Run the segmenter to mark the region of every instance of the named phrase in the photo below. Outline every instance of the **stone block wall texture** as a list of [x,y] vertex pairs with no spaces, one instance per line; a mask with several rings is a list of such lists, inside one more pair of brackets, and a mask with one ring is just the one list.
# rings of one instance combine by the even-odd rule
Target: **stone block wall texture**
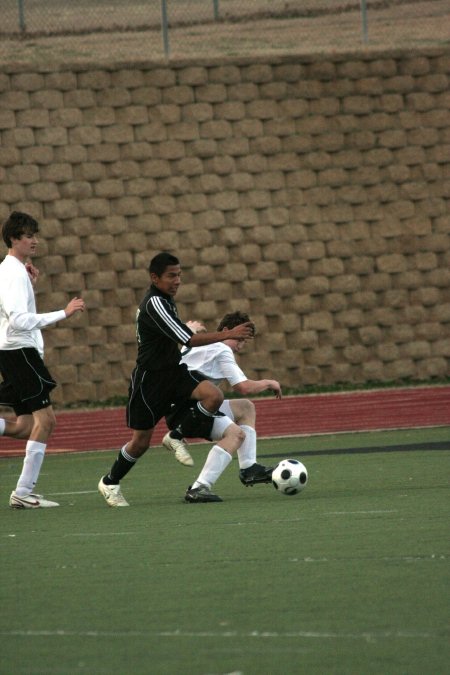
[[166,248],[181,256],[184,282],[177,297],[181,317],[201,319],[212,330],[225,312],[238,309],[251,313],[259,333],[240,361],[249,378],[277,377],[285,387],[373,381],[428,380],[449,376],[450,338],[450,214],[450,50],[435,51],[375,53],[199,61],[48,68],[4,67],[0,68],[0,215],[3,223],[11,210],[27,210],[41,221],[39,307],[42,312],[62,307],[74,294],[85,297],[88,311],[45,331],[47,363],[60,384],[54,395],[55,403],[66,404],[125,395],[135,356],[134,313],[148,283],[147,264],[154,254]]

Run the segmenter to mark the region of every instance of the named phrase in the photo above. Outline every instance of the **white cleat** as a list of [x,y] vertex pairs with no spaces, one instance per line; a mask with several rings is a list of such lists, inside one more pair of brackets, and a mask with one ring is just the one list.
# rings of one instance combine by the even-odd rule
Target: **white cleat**
[[174,453],[176,459],[182,464],[186,466],[194,466],[194,461],[188,449],[186,442],[183,440],[175,439],[170,436],[170,431],[164,437],[162,442],[166,449]]
[[19,496],[13,491],[10,496],[9,505],[11,508],[18,509],[26,509],[45,508],[56,507],[60,505],[56,502],[45,499],[42,495],[31,493],[25,496]]
[[100,493],[101,493],[110,507],[122,507],[129,506],[128,502],[124,498],[119,484],[113,485],[106,485],[103,481],[103,477],[99,480],[98,489]]

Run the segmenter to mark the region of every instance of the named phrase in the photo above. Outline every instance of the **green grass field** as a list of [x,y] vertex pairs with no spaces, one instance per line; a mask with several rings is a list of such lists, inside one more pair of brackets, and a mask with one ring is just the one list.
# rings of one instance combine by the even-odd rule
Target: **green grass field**
[[245,488],[238,482],[236,461],[215,486],[224,503],[191,505],[181,501],[185,489],[200,467],[208,446],[194,446],[195,468],[184,468],[159,447],[149,452],[122,483],[130,508],[110,510],[95,489],[99,478],[108,468],[116,453],[97,452],[46,457],[38,490],[60,502],[62,508],[37,511],[12,511],[6,505],[21,466],[21,458],[1,460],[1,512],[0,671],[2,675],[67,674],[162,675],[260,675],[321,674],[443,675],[448,672],[450,655],[447,627],[449,599],[448,582],[450,428],[424,430],[265,440],[258,445],[263,463],[274,463],[287,456],[299,456],[310,471],[306,491],[295,497],[283,497],[268,485]]

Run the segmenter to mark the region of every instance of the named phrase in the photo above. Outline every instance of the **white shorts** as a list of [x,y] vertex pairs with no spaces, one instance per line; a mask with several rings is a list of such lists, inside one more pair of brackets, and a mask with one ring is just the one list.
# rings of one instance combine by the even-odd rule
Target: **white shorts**
[[211,434],[211,439],[215,441],[219,440],[223,437],[225,432],[229,425],[234,422],[234,416],[230,404],[229,400],[225,399],[218,410],[225,415],[215,419],[212,429]]

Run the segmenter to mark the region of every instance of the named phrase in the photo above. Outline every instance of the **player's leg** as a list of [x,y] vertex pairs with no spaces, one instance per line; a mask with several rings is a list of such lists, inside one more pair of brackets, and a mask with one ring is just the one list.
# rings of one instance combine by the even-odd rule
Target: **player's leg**
[[245,435],[242,429],[229,418],[225,416],[216,417],[211,433],[211,438],[216,441],[208,454],[204,465],[199,475],[196,480],[187,490],[185,496],[185,502],[196,503],[215,502],[222,501],[220,497],[211,492],[211,488],[216,482],[232,460],[232,457],[237,451],[244,441]]
[[182,433],[177,429],[178,425],[183,419],[189,411],[193,403],[192,399],[186,399],[177,404],[172,404],[169,412],[165,418],[169,430],[163,438],[162,443],[164,447],[172,453],[177,461],[186,466],[194,466],[194,461],[189,451],[187,443]]
[[30,347],[1,353],[1,363],[2,373],[5,379],[4,384],[13,392],[14,402],[13,406],[18,420],[18,428],[11,430],[19,433],[22,437],[29,429],[29,434],[25,450],[25,456],[21,472],[15,489],[10,495],[10,506],[14,508],[34,508],[59,506],[56,502],[50,501],[41,496],[35,494],[34,489],[38,480],[48,441],[53,431],[56,421],[49,394],[56,385],[37,350]]
[[202,409],[211,415],[214,415],[220,407],[224,399],[223,392],[218,387],[208,380],[202,380],[191,393],[191,398],[197,400],[199,409]]
[[26,415],[20,415],[15,421],[7,418],[0,418],[0,436],[5,436],[17,439],[24,439],[29,437],[30,435],[33,424],[33,417],[30,413]]
[[16,495],[22,497],[32,493],[38,478],[45,453],[47,442],[52,432],[56,422],[54,412],[51,406],[32,412],[33,425],[26,446],[26,452],[22,472],[19,478],[15,491]]
[[108,505],[114,507],[123,507],[129,505],[121,491],[120,482],[129,472],[135,465],[137,460],[146,452],[149,447],[153,433],[153,428],[146,430],[134,430],[131,440],[122,447],[109,472],[100,479],[98,486],[99,491],[104,497]]
[[48,507],[59,506],[56,502],[49,501],[34,492],[44,458],[48,441],[54,428],[56,422],[54,412],[51,405],[45,408],[32,412],[33,425],[25,449],[25,456],[21,472],[15,489],[12,493],[10,499],[10,505],[14,508],[27,508]]
[[256,421],[256,409],[254,403],[247,399],[227,399],[233,414],[234,421],[240,425],[246,425],[255,429]]
[[30,441],[38,442],[46,445],[56,425],[56,418],[52,406],[48,405],[47,407],[37,410],[32,413],[33,417],[33,425],[29,437]]
[[255,405],[247,399],[234,399],[225,401],[223,406],[228,402],[234,421],[245,431],[245,439],[238,451],[238,455],[239,465],[241,469],[246,469],[255,464],[257,451],[255,426],[256,424],[256,416]]
[[[120,481],[124,478],[135,465],[137,461],[149,448],[155,425],[161,417],[158,406],[158,380],[150,376],[146,377],[147,373],[135,367],[130,380],[126,417],[127,425],[132,431],[132,438],[120,450],[109,472],[101,478],[98,484],[98,489],[105,499],[108,505],[114,507],[123,507],[129,505],[121,491]],[[162,405],[164,405],[163,394],[161,390]]]
[[188,410],[186,414],[177,426],[177,431],[186,437],[195,437],[208,438],[214,422],[214,417],[223,402],[223,392],[213,384],[207,380],[202,380],[190,393],[188,398],[193,399],[194,403]]
[[[180,370],[177,383],[180,412],[170,430],[163,440],[163,444],[168,450],[172,451],[179,462],[187,466],[191,466],[195,463],[189,452],[185,438],[209,438],[216,414],[223,401],[223,394],[220,389],[194,371]],[[181,394],[185,396],[184,402],[181,398]]]
[[246,399],[233,399],[224,401],[220,409],[226,412],[225,405],[229,405],[231,413],[230,415],[245,433],[245,438],[237,452],[240,470],[239,477],[242,483],[247,486],[262,483],[271,483],[272,467],[267,467],[257,462],[257,437],[255,428],[256,424],[256,412],[255,405],[250,401]]
[[19,393],[16,390],[6,379],[0,385],[0,406],[13,408],[16,418],[15,420],[8,418],[0,418],[0,436],[5,436],[18,439],[24,439],[29,437],[33,426],[33,417],[28,405],[21,402]]

